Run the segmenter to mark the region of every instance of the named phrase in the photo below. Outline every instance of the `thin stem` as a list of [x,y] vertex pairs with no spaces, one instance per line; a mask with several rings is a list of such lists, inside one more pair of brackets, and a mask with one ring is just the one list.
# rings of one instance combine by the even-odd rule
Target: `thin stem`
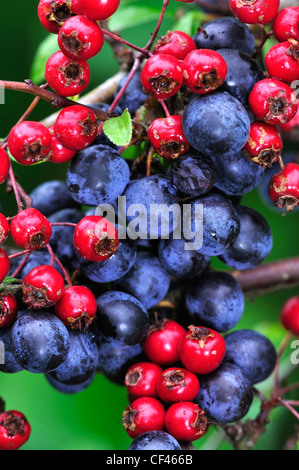
[[164,111],[166,116],[169,117],[170,117],[170,113],[168,109],[164,100],[158,100],[162,107]]
[[151,146],[148,153],[146,163],[146,176],[150,176],[151,174],[151,165],[154,153],[155,153],[155,149]]
[[170,0],[163,0],[163,4],[159,19],[157,23],[154,31],[152,34],[150,39],[145,47],[146,50],[150,50],[158,34],[165,15],[166,10],[170,2]]
[[31,250],[29,249],[27,250],[25,250],[21,252],[16,253],[9,255],[9,259],[13,259],[20,256],[28,254],[32,253],[31,252]]
[[18,191],[20,195],[20,196],[24,202],[24,203],[27,209],[28,208],[32,207],[33,202],[32,199],[26,192],[21,185],[17,182],[16,184],[17,184]]
[[31,253],[31,250],[26,250],[28,251],[26,255],[24,257],[22,261],[16,269],[11,276],[11,277],[15,278],[25,265],[26,264],[29,257]]
[[291,406],[289,402],[284,400],[280,398],[279,397],[278,401],[281,405],[285,406],[296,418],[298,421],[299,419],[299,413]]
[[46,247],[49,253],[50,257],[50,264],[53,268],[54,265],[55,259],[55,254],[52,249],[50,245],[48,243]]
[[285,387],[280,389],[278,392],[279,395],[282,396],[292,391],[299,389],[299,382],[298,382],[291,384]]
[[121,43],[132,49],[133,49],[139,52],[145,56],[146,57],[150,57],[151,55],[151,53],[147,50],[139,47],[125,40],[113,33],[109,31],[102,28],[102,33],[103,31],[104,35],[108,36]]
[[12,165],[10,165],[9,175],[11,184],[15,195],[16,202],[18,207],[18,211],[22,211],[23,210],[23,206],[20,195],[17,182],[12,168]]
[[55,261],[58,265],[62,271],[65,279],[69,287],[73,286],[72,285],[72,282],[66,270],[61,262],[57,256],[55,254]]
[[278,162],[280,166],[280,169],[283,170],[284,168],[284,164],[281,154],[278,158]]
[[78,225],[74,223],[63,222],[59,222],[61,223],[51,223],[51,226],[66,226],[75,227]]

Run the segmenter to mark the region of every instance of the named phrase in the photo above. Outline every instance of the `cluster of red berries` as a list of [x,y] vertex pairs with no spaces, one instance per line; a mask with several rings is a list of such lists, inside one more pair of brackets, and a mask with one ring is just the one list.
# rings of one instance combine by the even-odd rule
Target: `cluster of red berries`
[[198,376],[208,374],[217,369],[224,357],[226,348],[224,339],[219,333],[211,329],[190,325],[187,332],[176,320],[164,319],[159,321],[149,329],[147,336],[143,343],[143,350],[151,362],[141,362],[133,365],[128,369],[125,379],[125,385],[127,389],[130,403],[123,413],[122,420],[123,426],[130,437],[134,439],[144,432],[160,430],[165,430],[177,440],[184,442],[192,442],[203,436],[207,429],[207,418],[204,412],[195,401],[200,389],[200,382]]

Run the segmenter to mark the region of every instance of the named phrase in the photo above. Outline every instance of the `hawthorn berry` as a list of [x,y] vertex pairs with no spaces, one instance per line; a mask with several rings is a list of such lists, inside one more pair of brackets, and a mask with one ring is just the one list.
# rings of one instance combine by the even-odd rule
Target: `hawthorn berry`
[[104,36],[100,27],[96,22],[90,20],[81,14],[68,19],[63,25],[59,31],[58,38],[58,43],[59,47],[64,54],[66,56],[72,60],[77,61],[85,61],[93,57],[99,53],[103,46],[104,42]]
[[250,129],[250,133],[248,141],[243,149],[243,153],[247,156],[254,162],[261,165],[263,169],[277,161],[283,149],[283,142],[279,130],[275,126],[261,122],[252,122]]
[[0,184],[2,184],[6,179],[9,173],[10,167],[10,162],[9,157],[6,151],[2,148],[0,148]]
[[213,50],[203,49],[197,49],[192,51],[187,55],[182,64],[184,81],[185,85],[195,93],[200,94],[206,94],[218,88],[224,83],[227,73],[227,64],[223,57],[217,52]]
[[72,6],[72,2],[79,0],[40,0],[38,7],[38,16],[41,23],[44,28],[51,33],[58,34],[59,31],[63,23],[75,13],[76,13]]
[[17,450],[26,443],[30,436],[31,431],[31,427],[24,414],[18,411],[14,410],[10,410],[0,414],[0,450]]
[[283,306],[281,312],[280,319],[282,324],[288,331],[292,332],[295,336],[299,336],[299,296],[293,296],[286,301]]
[[142,397],[135,400],[128,406],[126,408],[122,415],[122,423],[128,435],[134,439],[145,432],[152,431],[162,431],[164,428],[165,410],[161,402],[155,398],[151,397]]
[[225,342],[222,336],[214,330],[203,327],[197,327],[191,324],[188,328],[189,331],[184,335],[179,345],[178,351],[180,360],[182,363],[188,370],[197,374],[207,374],[215,370],[221,363],[225,355]]
[[159,155],[165,158],[174,159],[187,152],[190,147],[190,145],[184,135],[182,124],[182,116],[180,115],[167,116],[169,117],[155,119],[151,124],[148,130],[148,137],[151,144]]
[[133,365],[129,368],[125,377],[125,385],[131,399],[135,400],[136,399],[142,397],[158,397],[157,388],[157,384],[160,377],[162,373],[162,368],[157,364],[149,362],[140,362]]
[[75,286],[71,286],[65,289],[61,297],[55,305],[55,313],[66,326],[72,329],[85,329],[94,321],[96,314],[97,306],[95,297],[91,290],[84,286],[77,285]]
[[287,163],[281,171],[273,176],[270,181],[269,188],[269,193],[270,197],[275,204],[279,208],[283,208],[283,211],[292,211],[294,207],[299,204],[299,165],[295,163]]
[[299,41],[299,6],[292,7],[287,7],[282,9],[277,15],[273,22],[272,28],[275,37],[278,41],[282,42],[292,38]]
[[50,87],[58,94],[65,97],[70,96],[74,96],[82,93],[87,87],[90,81],[90,69],[88,63],[85,61],[74,61],[65,56],[61,51],[56,51],[47,61],[45,69],[45,78]]
[[1,248],[0,249],[0,283],[4,280],[8,273],[10,268],[10,261],[8,256],[6,252]]
[[33,208],[28,208],[18,213],[10,223],[10,231],[14,242],[20,247],[24,249],[29,249],[31,250],[43,248],[47,245],[51,237],[52,233],[51,225],[47,218],[39,211]]
[[47,159],[50,149],[51,139],[51,135],[48,129],[42,123],[31,121],[23,121],[13,127],[10,132],[8,138],[8,144],[9,150],[13,157],[22,165],[31,165],[37,162]]
[[10,294],[0,294],[0,327],[5,327],[9,325],[16,319],[18,311],[18,307],[16,299],[14,295]]
[[64,280],[60,273],[53,267],[49,265],[40,265],[33,269],[24,277],[22,286],[23,300],[28,306],[30,308],[38,309],[53,305],[60,299],[64,291]]
[[65,148],[60,142],[55,135],[53,126],[51,126],[48,128],[51,134],[51,138],[50,151],[48,155],[48,161],[55,164],[59,164],[64,163],[71,160],[75,155],[76,151]]
[[79,151],[90,145],[97,136],[98,126],[98,122],[94,113],[86,107],[79,105],[73,105],[61,110],[54,125],[54,129],[55,135],[61,144],[67,149],[75,151]]
[[189,35],[184,32],[180,31],[168,31],[155,45],[153,49],[153,54],[159,53],[172,55],[178,59],[182,61],[191,51],[196,49],[196,45],[193,39]]
[[162,100],[169,98],[177,93],[183,83],[183,72],[180,61],[175,57],[169,54],[164,54],[158,53],[158,54],[151,56],[145,63],[140,75],[140,79],[143,86],[146,91],[151,94],[154,98]]
[[85,15],[89,20],[99,21],[107,19],[113,15],[117,10],[120,4],[120,0],[80,0],[80,7],[83,15]]
[[89,261],[104,261],[111,257],[117,250],[119,243],[118,233],[117,230],[113,224],[103,217],[97,216],[86,216],[76,225],[73,237],[74,247],[81,257]]
[[299,80],[299,42],[293,39],[288,39],[290,40],[273,45],[267,54],[265,58],[265,64],[269,74],[271,76],[290,84],[294,81]]
[[183,368],[176,367],[172,367],[163,371],[159,378],[157,385],[157,392],[159,397],[163,402],[167,403],[183,401],[194,401],[199,392],[200,384],[198,379],[195,374]]
[[172,404],[165,413],[165,425],[168,432],[177,440],[185,442],[191,442],[197,440],[204,435],[207,429],[207,418],[204,411],[200,409],[198,405],[189,401],[184,401]]
[[144,351],[150,360],[161,365],[165,366],[174,364],[179,361],[178,347],[181,340],[186,333],[186,330],[178,323],[173,320],[165,319],[157,321],[157,322],[149,328],[146,338],[143,343],[143,347]]
[[298,108],[296,96],[290,86],[274,78],[266,78],[256,83],[249,97],[248,102],[251,110],[257,119],[259,119],[273,125],[280,125],[290,121],[295,115]]
[[230,8],[232,12],[241,22],[249,24],[266,24],[272,21],[277,15],[280,4],[280,0],[229,0]]
[[0,245],[5,241],[8,235],[9,231],[9,224],[5,216],[1,213],[0,214]]

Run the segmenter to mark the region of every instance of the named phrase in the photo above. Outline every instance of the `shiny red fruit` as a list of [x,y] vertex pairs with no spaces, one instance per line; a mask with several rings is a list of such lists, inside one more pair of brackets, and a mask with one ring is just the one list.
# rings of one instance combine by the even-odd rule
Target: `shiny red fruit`
[[185,153],[190,147],[190,145],[184,134],[182,124],[182,116],[178,115],[175,115],[164,118],[156,118],[151,124],[148,130],[148,137],[151,144],[159,155],[165,158],[174,159]]
[[251,123],[248,141],[243,149],[243,153],[247,156],[254,162],[260,165],[264,168],[271,165],[276,162],[281,154],[283,147],[283,142],[279,131],[276,127],[259,121]]
[[71,286],[65,289],[62,296],[55,305],[55,313],[66,326],[72,329],[85,329],[94,321],[96,314],[97,306],[95,297],[91,290],[84,286],[77,285],[75,286]]
[[179,356],[182,363],[188,370],[200,375],[207,374],[215,370],[221,363],[225,355],[225,342],[222,336],[217,332],[211,329],[204,327],[197,327],[192,325],[188,327],[189,331],[185,334],[180,343],[179,348]]
[[158,381],[157,388],[158,395],[161,400],[166,403],[170,403],[182,401],[194,401],[199,392],[200,388],[200,384],[198,379],[196,375],[186,369],[177,367],[172,367],[163,371]]
[[24,414],[18,411],[11,410],[0,414],[0,450],[17,450],[26,443],[30,436],[31,431],[31,427]]
[[206,94],[213,91],[218,88],[224,83],[227,73],[227,65],[223,57],[217,52],[213,50],[203,49],[196,49],[189,53],[182,63],[184,81],[185,85],[195,93],[200,94]]
[[5,327],[9,325],[16,319],[18,311],[18,307],[16,299],[14,295],[10,294],[3,295],[5,294],[0,294],[0,327]]
[[173,404],[168,409],[165,416],[165,425],[168,432],[176,439],[180,441],[189,442],[197,440],[204,435],[207,429],[207,418],[203,410],[200,409],[199,406],[191,402],[184,401],[182,402]]
[[41,265],[32,269],[24,278],[22,287],[23,301],[31,308],[37,309],[53,305],[60,299],[64,291],[64,280],[60,273],[53,267],[49,265]]
[[299,42],[291,38],[290,40],[276,44],[271,47],[265,58],[265,64],[269,75],[290,84],[294,81],[299,80]]
[[65,21],[76,13],[73,9],[71,0],[40,0],[38,7],[38,16],[41,23],[44,28],[51,33],[58,34],[60,28]]
[[8,256],[6,252],[1,248],[0,249],[0,283],[4,280],[8,273],[10,268],[10,261]]
[[47,218],[39,211],[33,208],[28,208],[18,213],[10,223],[10,231],[14,242],[20,247],[24,249],[40,249],[46,246],[48,243],[52,234],[52,230],[51,225]]
[[285,328],[296,336],[299,336],[299,296],[294,296],[287,300],[283,306],[281,312],[281,322],[284,327]]
[[283,208],[284,213],[287,211],[292,211],[294,207],[299,204],[299,165],[295,163],[287,163],[284,167],[278,174],[276,174],[271,178],[269,186],[269,194],[271,199],[279,208]]
[[77,151],[82,150],[93,142],[97,135],[98,126],[98,122],[96,117],[92,111],[80,105],[73,105],[61,110],[54,125],[55,136],[64,147],[70,150]]
[[1,213],[0,214],[0,245],[5,241],[8,235],[9,231],[9,224],[5,216]]
[[178,323],[173,320],[164,319],[159,321],[149,329],[147,336],[143,343],[143,347],[144,351],[150,360],[160,365],[166,366],[171,365],[179,361],[178,347],[182,337],[186,334],[186,330]]
[[249,24],[266,24],[270,22],[274,19],[278,12],[280,4],[280,0],[229,0],[230,8],[232,12],[241,22]]
[[54,133],[54,127],[52,126],[48,128],[51,134],[51,140],[50,151],[48,155],[48,161],[55,164],[59,164],[64,163],[71,160],[75,155],[77,151],[70,150],[64,147],[57,138]]
[[164,430],[165,409],[160,401],[152,397],[143,397],[137,399],[130,404],[122,414],[122,423],[128,435],[134,439],[144,432]]
[[290,86],[277,79],[271,78],[267,78],[256,83],[249,97],[248,103],[253,114],[259,119],[273,125],[280,125],[290,121],[295,115],[298,108],[296,95],[290,87]]
[[187,34],[181,31],[167,31],[166,35],[161,38],[155,45],[153,49],[153,54],[159,53],[172,55],[182,62],[185,58],[191,51],[196,49],[196,45],[193,39]]
[[23,165],[30,165],[46,160],[50,150],[51,138],[50,132],[48,130],[44,125],[38,122],[30,121],[23,121],[13,127],[9,133],[8,142],[9,151],[18,162]]
[[107,19],[113,15],[117,10],[120,4],[120,0],[80,0],[80,5],[83,16],[84,15],[91,20],[98,21]]
[[154,363],[148,362],[140,362],[133,365],[129,368],[127,373],[125,377],[125,385],[131,399],[135,400],[136,399],[142,397],[158,397],[157,388],[157,384],[160,377],[162,373],[162,368],[158,365]]
[[183,84],[183,72],[180,61],[172,55],[160,53],[152,56],[146,61],[141,73],[140,78],[143,86],[146,91],[151,94],[154,98],[162,100],[167,99],[176,94]]
[[272,27],[275,38],[280,42],[285,41],[292,38],[299,41],[299,6],[292,7],[287,7],[282,9],[278,14],[274,20]]
[[6,179],[9,173],[10,167],[10,160],[8,155],[6,151],[2,148],[0,148],[0,184],[2,184]]

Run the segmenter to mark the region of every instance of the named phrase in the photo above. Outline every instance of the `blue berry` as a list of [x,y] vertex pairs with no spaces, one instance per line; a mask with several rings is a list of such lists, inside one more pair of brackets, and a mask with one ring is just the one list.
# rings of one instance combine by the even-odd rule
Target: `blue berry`
[[200,28],[198,30],[193,37],[194,40],[198,49],[208,49],[217,50],[223,48],[237,49],[251,56],[254,52],[255,42],[254,36],[247,26],[236,19],[231,17],[220,17],[206,23]]
[[240,151],[244,146],[248,140],[250,129],[250,120],[245,108],[239,101],[227,92],[215,92],[202,96],[197,96],[186,106],[183,116],[183,130],[186,138],[192,147],[207,156],[219,155],[220,156],[233,154]]
[[240,270],[253,268],[261,264],[262,262],[271,252],[273,244],[273,239],[271,230],[269,225],[265,218],[258,212],[251,208],[244,206],[238,206],[237,210],[240,221],[240,232],[236,239],[226,252],[221,255],[220,258],[223,262],[229,266]]
[[205,256],[194,250],[186,250],[185,246],[186,242],[182,239],[170,239],[168,240],[161,240],[159,243],[159,258],[162,265],[170,275],[174,276],[181,279],[191,279],[201,274],[208,265],[210,259],[209,256]]
[[246,329],[232,331],[225,337],[226,351],[224,361],[239,367],[245,373],[251,384],[256,384],[261,382],[268,378],[273,372],[277,359],[277,354],[274,346],[269,339],[257,331]]
[[186,306],[188,313],[188,321],[193,324],[198,325],[202,325],[220,332],[225,332],[233,328],[241,320],[244,310],[244,297],[243,292],[239,284],[230,274],[222,272],[212,272],[197,279],[187,288],[186,295]]
[[129,167],[127,163],[116,150],[106,145],[97,145],[88,147],[75,155],[68,168],[66,178],[66,182],[69,189],[74,200],[84,205],[95,206],[105,203],[110,203],[119,197],[124,191],[129,181],[130,175]]
[[115,282],[115,286],[129,293],[138,299],[143,304],[146,309],[150,309],[163,300],[167,293],[170,286],[170,276],[161,265],[161,264],[158,258],[149,254],[140,252],[137,256],[137,258],[132,268],[124,277]]
[[227,91],[241,102],[244,106],[248,106],[248,98],[255,84],[264,78],[263,71],[258,62],[245,53],[235,49],[218,49],[217,52],[225,59],[228,69],[226,78],[221,88],[221,90]]
[[214,372],[200,377],[200,390],[196,400],[198,404],[211,418],[220,423],[230,423],[242,419],[248,412],[253,400],[253,391],[250,383],[247,377],[241,369],[233,364],[223,363]]
[[66,184],[64,182],[57,180],[52,180],[43,183],[38,186],[29,194],[33,201],[33,207],[39,210],[43,214],[47,217],[56,212],[66,208],[71,208],[78,207],[78,205],[71,196]]
[[46,373],[45,376],[50,385],[56,390],[61,393],[66,394],[74,394],[79,393],[84,390],[93,382],[94,378],[94,376],[90,376],[85,382],[78,384],[73,385],[62,383],[55,379],[51,374],[52,373]]
[[[0,371],[6,373],[15,373],[20,371],[24,369],[23,368],[16,360],[13,354],[12,355],[10,340],[11,334],[11,330],[12,326],[7,326],[9,327],[0,328],[0,338],[1,346],[3,343],[4,347],[4,364],[0,364]],[[1,351],[2,353],[2,349],[1,347]]]
[[215,179],[215,169],[211,159],[196,152],[192,153],[190,152],[174,160],[170,170],[170,176],[174,185],[183,193],[187,194],[193,197],[199,196],[211,190]]
[[97,345],[93,336],[89,333],[71,330],[69,333],[70,337],[70,346],[68,354],[64,362],[53,371],[48,374],[59,382],[68,385],[75,385],[84,384],[95,376],[98,363],[98,354]]
[[179,444],[175,438],[171,435],[163,431],[150,431],[141,434],[136,438],[134,440],[131,444],[128,450],[139,451],[145,450],[148,451],[158,450],[159,451],[168,450],[166,451],[182,450]]
[[[136,112],[144,103],[148,99],[148,95],[143,92],[142,85],[140,79],[140,71],[137,71],[133,77],[120,100],[118,106],[123,112],[127,107],[133,118],[135,116]],[[127,78],[127,74],[119,83],[117,88],[116,93],[117,94],[124,84]]]
[[212,158],[215,168],[215,187],[222,191],[227,195],[242,195],[251,191],[259,185],[263,178],[265,173],[261,166],[253,162],[240,151],[226,156],[219,156],[214,155]]
[[61,321],[53,314],[46,312],[33,312],[23,316],[16,321],[13,326],[11,332],[11,349],[14,356],[17,361],[22,367],[30,372],[37,373],[45,373],[55,369],[66,359],[70,345],[70,337],[67,329]]
[[97,303],[98,307],[97,311],[96,324],[100,332],[108,339],[118,340],[120,344],[130,346],[139,343],[144,339],[149,327],[149,317],[147,311],[140,301],[131,295],[120,291],[111,291],[97,297]]

